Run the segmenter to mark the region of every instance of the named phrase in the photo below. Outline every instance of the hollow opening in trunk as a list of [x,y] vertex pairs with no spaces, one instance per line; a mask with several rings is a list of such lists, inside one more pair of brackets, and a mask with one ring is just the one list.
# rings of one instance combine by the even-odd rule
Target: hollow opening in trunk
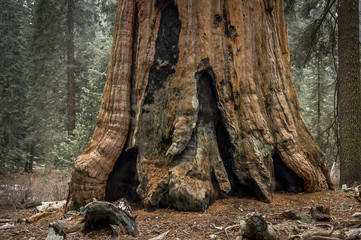
[[[233,170],[233,163],[234,147],[230,141],[230,137],[227,130],[220,110],[217,104],[219,100],[216,90],[216,83],[213,76],[214,75],[212,71],[207,69],[196,74],[197,82],[198,95],[199,105],[198,122],[202,121],[207,124],[211,123],[215,132],[216,139],[220,156],[223,162],[225,168],[228,175],[228,178],[231,184],[231,195],[238,195],[239,191],[240,191],[238,181],[235,174]],[[213,180],[214,184],[217,180]],[[219,187],[215,187],[215,188],[219,190]]]
[[132,201],[139,201],[139,198],[136,192],[136,189],[138,185],[138,179],[136,167],[136,161],[138,152],[136,148],[132,148],[122,152],[113,168],[113,169],[109,176],[106,186],[106,191],[105,200],[112,202],[117,200],[121,198],[125,198]]
[[282,192],[299,193],[304,191],[304,180],[295,174],[290,168],[286,166],[282,160],[277,152],[275,152],[273,156],[274,171],[276,184],[276,188],[275,191],[278,192]]

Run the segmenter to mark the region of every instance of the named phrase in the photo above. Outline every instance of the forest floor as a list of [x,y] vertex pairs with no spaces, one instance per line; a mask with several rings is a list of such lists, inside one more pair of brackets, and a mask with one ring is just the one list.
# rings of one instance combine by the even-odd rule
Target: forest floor
[[[161,209],[151,212],[147,212],[138,205],[134,205],[132,215],[139,215],[136,219],[139,232],[139,236],[135,238],[129,236],[125,236],[114,238],[110,237],[110,230],[104,229],[91,232],[84,236],[82,233],[68,234],[66,239],[150,239],[156,237],[165,232],[170,231],[164,239],[236,239],[239,235],[239,222],[248,215],[255,212],[264,216],[268,223],[273,225],[286,220],[282,215],[285,211],[292,211],[302,219],[294,220],[301,224],[304,223],[316,225],[320,223],[313,220],[310,214],[310,208],[321,205],[329,208],[334,219],[326,224],[336,229],[341,228],[348,222],[356,219],[351,216],[356,212],[361,212],[361,203],[356,200],[351,192],[325,191],[326,192],[292,194],[284,193],[279,193],[275,194],[270,198],[271,202],[265,203],[252,199],[238,198],[232,197],[215,201],[204,213],[194,212],[180,212],[169,209]],[[15,228],[4,230],[0,230],[0,239],[45,239],[48,231],[48,225],[62,216],[61,212],[54,213],[34,223],[29,224],[19,220],[29,217],[35,213],[35,209],[8,209],[0,209],[0,219],[9,218],[15,220]],[[227,229],[227,234],[223,229],[229,226],[234,226]]]

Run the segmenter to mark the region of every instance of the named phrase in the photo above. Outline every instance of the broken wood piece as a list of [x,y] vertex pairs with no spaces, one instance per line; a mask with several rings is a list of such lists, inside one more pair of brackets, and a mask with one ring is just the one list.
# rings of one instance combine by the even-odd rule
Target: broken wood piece
[[[138,232],[135,220],[135,217],[133,217],[128,213],[118,208],[112,204],[107,202],[99,201],[97,202],[93,202],[80,209],[80,214],[85,215],[85,221],[84,232],[95,229],[100,228],[98,226],[109,227],[110,224],[114,225],[123,226],[128,234],[132,236],[138,236]],[[109,226],[104,226],[105,223]]]
[[0,223],[4,223],[13,222],[13,220],[11,219],[0,219]]
[[224,230],[224,227],[219,227],[214,224],[211,224],[210,226],[218,230]]
[[148,240],[160,240],[166,237],[170,231],[169,230],[165,232],[156,237],[155,237]]
[[361,217],[361,212],[355,212],[352,216],[352,217],[356,218]]
[[125,229],[121,224],[121,226],[117,225],[110,224],[110,227],[112,231],[112,237],[117,237],[123,235],[127,233]]
[[46,239],[47,240],[62,240],[66,239],[66,237],[65,233],[61,231],[62,232],[56,233],[55,230],[51,227],[49,227],[48,232]]
[[52,214],[54,213],[51,212],[39,212],[41,213],[37,213],[26,219],[26,222],[29,223],[33,223],[43,218]]
[[346,238],[345,238],[346,240],[357,239],[361,239],[361,228],[357,228],[355,229],[350,229],[346,234]]
[[41,204],[40,206],[36,206],[37,211],[42,212],[48,212],[59,211],[65,208],[66,200],[64,200],[62,201],[45,202],[41,202]]
[[80,231],[83,231],[85,223],[84,220],[86,218],[78,213],[69,217],[65,215],[66,218],[62,219],[60,219],[50,224],[50,227],[53,227],[56,232],[64,231],[67,234],[72,233]]
[[339,238],[338,238],[323,236],[313,236],[307,239],[308,240],[343,240]]
[[6,223],[5,225],[1,226],[0,225],[0,230],[4,230],[8,229],[15,228],[15,224],[13,222],[12,224]]
[[233,225],[225,227],[224,230],[227,237],[228,238],[229,238],[228,234],[228,230],[232,230],[231,229],[236,227],[240,227],[240,225],[236,224],[238,225]]
[[361,197],[360,193],[361,189],[361,185],[360,185],[356,187],[355,190],[355,196],[354,196],[356,200],[359,200],[357,201],[361,202]]
[[295,235],[292,235],[287,238],[290,240],[305,240],[305,239],[309,240],[313,239],[314,240],[318,239],[327,240],[339,240],[344,239],[344,235],[341,231],[325,230],[320,230],[322,231],[316,230],[313,231],[308,231],[304,233]]

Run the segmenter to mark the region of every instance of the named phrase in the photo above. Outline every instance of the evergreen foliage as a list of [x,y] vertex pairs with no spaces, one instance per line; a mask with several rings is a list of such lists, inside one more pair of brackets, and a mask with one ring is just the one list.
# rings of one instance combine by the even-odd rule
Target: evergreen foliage
[[292,73],[299,96],[303,116],[310,130],[318,143],[325,154],[324,159],[329,166],[338,159],[337,137],[336,106],[335,92],[337,73],[337,25],[335,1],[324,0],[320,1],[312,0],[294,1],[288,0],[285,5],[286,16],[289,23],[289,36],[291,55]]
[[30,165],[33,161],[39,164],[45,164],[46,170],[50,171],[53,167],[65,167],[70,168],[77,155],[86,148],[94,128],[99,107],[109,59],[113,27],[117,0],[87,0],[75,1],[74,16],[75,31],[74,35],[75,47],[75,101],[77,124],[73,136],[68,137],[66,130],[66,102],[67,88],[66,75],[67,65],[66,61],[67,45],[67,0],[5,0],[0,2],[1,15],[0,28],[1,65],[0,82],[0,99],[4,106],[0,110],[0,174],[17,171],[23,169],[26,162]]
[[64,14],[58,1],[52,0],[40,0],[35,2],[34,11],[34,19],[30,51],[32,55],[29,67],[29,90],[27,96],[27,110],[26,115],[28,127],[28,134],[26,138],[27,144],[33,148],[35,155],[44,160],[46,171],[50,171],[51,161],[51,153],[52,145],[59,143],[64,137],[64,119],[66,108],[65,98],[66,94],[66,70],[65,49],[66,29],[64,25]]

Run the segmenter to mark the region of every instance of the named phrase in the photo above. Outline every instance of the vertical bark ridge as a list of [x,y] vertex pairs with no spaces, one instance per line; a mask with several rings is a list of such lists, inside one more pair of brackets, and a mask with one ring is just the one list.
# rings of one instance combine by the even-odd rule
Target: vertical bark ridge
[[111,61],[103,94],[103,98],[97,121],[97,125],[92,138],[86,150],[79,156],[74,165],[69,191],[68,200],[68,208],[77,208],[90,202],[91,198],[103,199],[105,196],[105,188],[108,177],[115,163],[121,152],[127,137],[128,133],[130,118],[130,89],[132,57],[132,50],[135,13],[135,2],[131,0],[124,0],[119,2],[114,33]]

